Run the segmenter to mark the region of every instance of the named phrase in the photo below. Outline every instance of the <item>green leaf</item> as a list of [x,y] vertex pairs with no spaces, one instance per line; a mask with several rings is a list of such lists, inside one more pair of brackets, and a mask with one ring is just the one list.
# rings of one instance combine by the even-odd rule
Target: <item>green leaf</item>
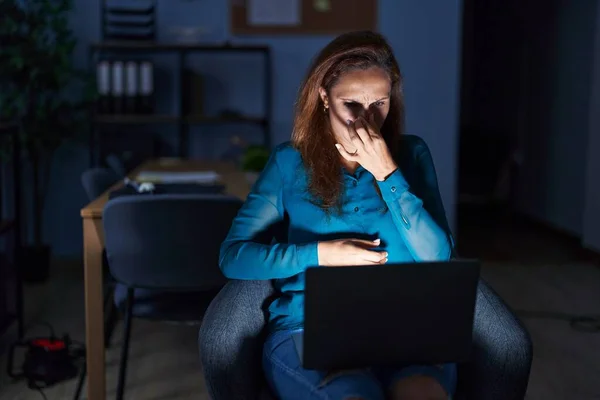
[[246,171],[259,172],[263,170],[267,163],[270,155],[270,152],[265,146],[252,145],[248,146],[242,160],[242,169]]

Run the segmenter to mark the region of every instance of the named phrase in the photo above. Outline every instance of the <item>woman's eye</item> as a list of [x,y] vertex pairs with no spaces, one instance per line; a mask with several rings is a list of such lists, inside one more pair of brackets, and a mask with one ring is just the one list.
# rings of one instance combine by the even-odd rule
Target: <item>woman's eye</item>
[[359,116],[362,111],[363,107],[360,103],[354,102],[344,102],[344,106],[348,109],[348,111],[356,117]]
[[379,101],[373,104],[377,107],[381,107],[385,105],[385,102],[383,101]]

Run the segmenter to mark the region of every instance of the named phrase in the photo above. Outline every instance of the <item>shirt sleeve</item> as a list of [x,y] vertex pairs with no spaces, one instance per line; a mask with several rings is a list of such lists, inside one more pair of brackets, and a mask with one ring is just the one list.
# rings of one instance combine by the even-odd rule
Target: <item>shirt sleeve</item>
[[221,245],[219,263],[221,270],[226,277],[231,279],[252,280],[264,280],[288,278],[304,271],[308,266],[318,266],[317,242],[302,244],[272,243],[273,235],[269,234],[275,226],[282,223],[285,212],[282,199],[283,187],[282,173],[276,160],[275,150],[270,159],[233,222],[225,241]]
[[424,141],[420,141],[416,157],[416,178],[418,182],[420,198],[414,193],[418,192],[411,188],[399,168],[385,180],[378,183],[382,196],[390,211],[395,224],[414,260],[418,262],[423,261],[447,261],[453,256],[453,240],[449,231],[438,186],[436,173],[431,155]]

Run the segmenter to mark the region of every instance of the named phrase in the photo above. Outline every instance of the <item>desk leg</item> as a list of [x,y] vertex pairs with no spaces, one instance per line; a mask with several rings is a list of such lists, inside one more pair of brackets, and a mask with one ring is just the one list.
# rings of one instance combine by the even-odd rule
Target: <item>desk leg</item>
[[104,247],[102,219],[84,218],[83,223],[84,253],[85,299],[87,370],[88,377],[87,394],[88,400],[102,400],[106,399],[105,366],[104,327],[103,280],[102,251]]

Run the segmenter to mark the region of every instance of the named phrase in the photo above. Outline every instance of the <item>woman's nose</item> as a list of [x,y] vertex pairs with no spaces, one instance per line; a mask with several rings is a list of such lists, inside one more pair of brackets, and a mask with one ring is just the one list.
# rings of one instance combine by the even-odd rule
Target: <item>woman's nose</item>
[[361,107],[360,108],[358,111],[358,113],[357,117],[369,118],[370,112],[369,108]]
[[361,116],[368,121],[372,116],[373,112],[373,110],[369,108],[365,109],[363,109]]
[[370,114],[374,111],[367,107],[357,104],[356,106],[351,109],[351,112],[355,120],[356,119],[360,117],[367,119],[371,116]]

